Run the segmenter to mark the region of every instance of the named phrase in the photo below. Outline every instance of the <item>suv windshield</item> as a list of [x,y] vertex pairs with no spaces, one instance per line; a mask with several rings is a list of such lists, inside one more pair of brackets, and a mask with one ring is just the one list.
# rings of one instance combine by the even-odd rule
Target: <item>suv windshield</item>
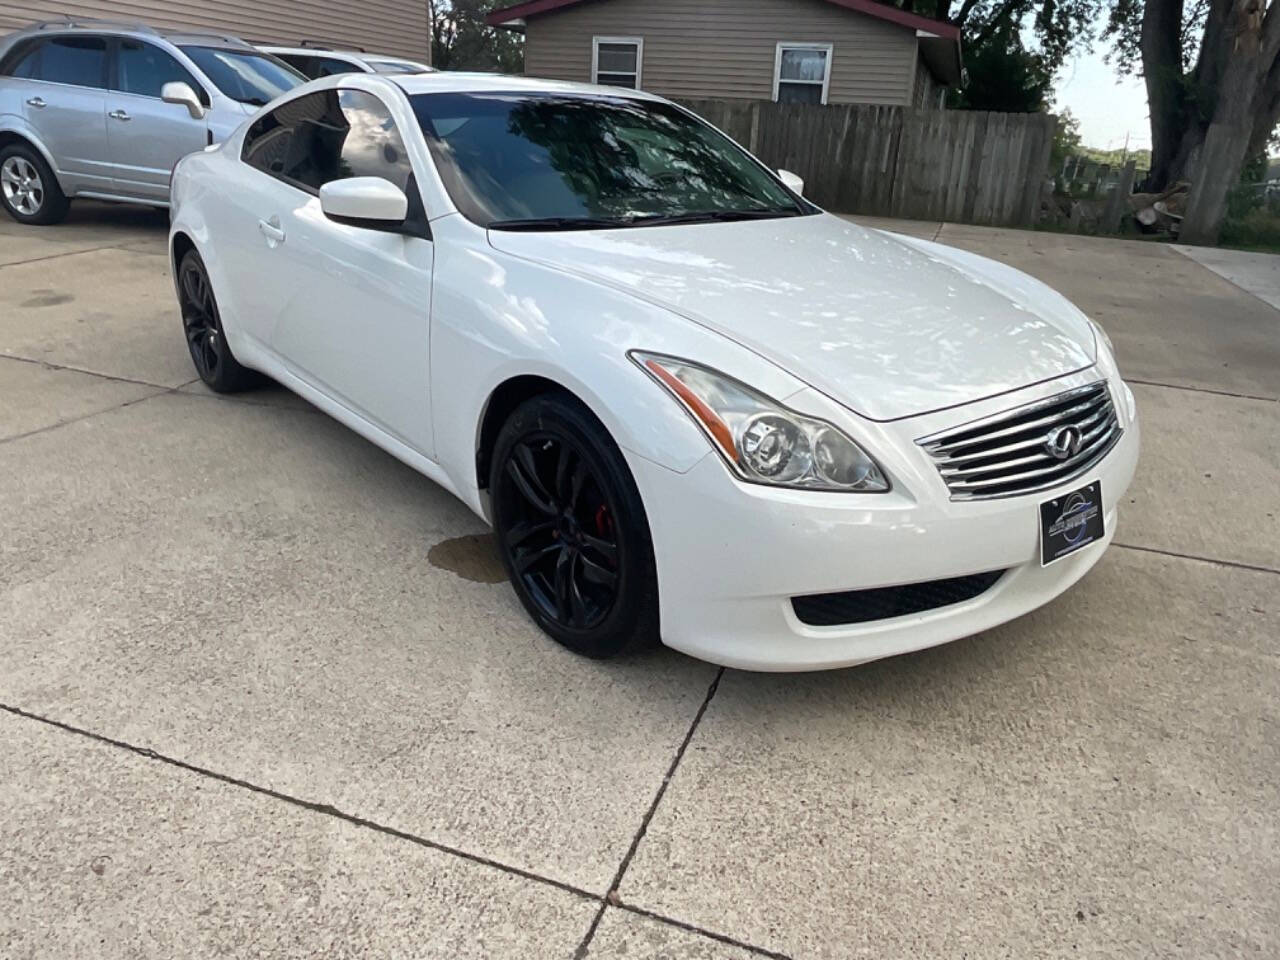
[[440,93],[409,97],[444,183],[458,209],[473,222],[494,229],[592,229],[801,215],[816,210],[792,194],[736,144],[703,122],[667,103],[594,95],[502,93]]
[[234,100],[256,106],[264,105],[279,95],[305,82],[307,78],[298,71],[272,56],[255,51],[224,47],[184,46],[180,48],[222,93]]

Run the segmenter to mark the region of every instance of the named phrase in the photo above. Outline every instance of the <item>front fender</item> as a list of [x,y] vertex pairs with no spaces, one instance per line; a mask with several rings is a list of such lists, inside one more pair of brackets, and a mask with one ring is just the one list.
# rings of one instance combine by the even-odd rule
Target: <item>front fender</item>
[[498,386],[513,377],[531,375],[551,380],[577,396],[593,411],[622,449],[675,472],[686,472],[713,451],[708,441],[678,403],[627,357],[632,349],[685,357],[728,373],[783,401],[805,386],[768,361],[732,341],[659,307],[597,282],[498,251],[488,245],[484,232],[455,215],[432,222],[437,244],[431,325],[431,388],[438,461],[470,503],[478,503],[475,461],[479,428],[490,397]]

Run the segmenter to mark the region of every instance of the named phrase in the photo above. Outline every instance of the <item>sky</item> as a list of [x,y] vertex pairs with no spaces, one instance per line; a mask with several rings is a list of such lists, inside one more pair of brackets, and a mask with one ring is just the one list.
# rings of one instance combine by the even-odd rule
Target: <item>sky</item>
[[1055,110],[1067,108],[1079,120],[1082,145],[1103,149],[1118,149],[1124,147],[1127,133],[1130,149],[1150,148],[1150,132],[1145,88],[1141,77],[1120,78],[1113,67],[1103,61],[1104,43],[1099,41],[1096,52],[1076,56],[1064,65],[1055,87]]

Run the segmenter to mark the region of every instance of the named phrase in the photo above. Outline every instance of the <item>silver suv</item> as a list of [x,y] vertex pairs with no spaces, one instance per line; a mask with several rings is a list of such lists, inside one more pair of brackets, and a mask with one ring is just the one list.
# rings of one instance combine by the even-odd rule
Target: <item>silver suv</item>
[[159,31],[143,24],[82,20],[39,24],[0,39],[0,201],[10,215],[23,224],[52,224],[64,218],[71,197],[88,197],[168,207],[170,172],[181,157],[224,139],[260,106],[307,79],[290,66],[234,37],[201,32]]

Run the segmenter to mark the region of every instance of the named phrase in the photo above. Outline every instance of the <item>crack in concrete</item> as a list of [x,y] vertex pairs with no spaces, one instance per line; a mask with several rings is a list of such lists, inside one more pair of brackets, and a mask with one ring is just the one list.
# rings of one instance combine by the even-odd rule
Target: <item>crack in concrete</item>
[[1240,393],[1212,388],[1137,379],[1124,377],[1126,383],[1203,393],[1240,399],[1276,403],[1280,403],[1280,398]]
[[[792,960],[787,956],[690,923],[633,905],[615,902],[563,881],[423,837],[343,811],[329,804],[310,801],[166,755],[152,749],[138,746],[8,704],[0,703],[0,710],[16,717],[44,724],[61,731],[202,777],[273,799],[316,814],[335,818],[355,826],[411,843],[522,879],[541,884],[601,905],[591,929],[593,935],[605,908],[609,906],[775,960]],[[717,674],[645,819],[624,860],[624,866],[629,863],[666,787],[706,710],[724,671],[722,667]],[[610,892],[615,892],[624,870],[620,869]]]
[[41,366],[47,369],[72,372],[107,380],[155,388],[161,390],[168,391],[181,389],[192,384],[197,380],[188,381],[175,387],[167,386],[144,380],[117,375],[113,375],[74,366],[62,364],[39,358],[25,357],[4,352],[0,352],[0,359],[6,359]]
[[109,250],[125,248],[126,244],[109,244],[101,246],[71,251],[6,263],[0,263],[0,269],[19,266],[56,259]]
[[574,960],[583,960],[588,954],[589,948],[605,912],[611,902],[618,902],[618,890],[625,875],[679,765],[717,690],[726,668],[720,667],[716,674],[658,789],[638,828],[605,896],[601,899],[600,906],[574,956]]
[[469,852],[340,810],[332,805],[307,800],[163,754],[149,748],[141,747],[1,702],[0,709],[15,716],[38,722],[93,741],[127,751],[141,757],[283,802],[310,812],[339,819],[350,824],[450,855],[515,876],[549,886],[588,900],[598,901],[597,895],[567,883],[480,855]]
[[1280,569],[1242,562],[1206,557],[1157,548],[1124,543],[1114,542],[1113,546],[1120,548],[1159,555],[1168,557],[1252,571],[1267,574],[1280,575]]

